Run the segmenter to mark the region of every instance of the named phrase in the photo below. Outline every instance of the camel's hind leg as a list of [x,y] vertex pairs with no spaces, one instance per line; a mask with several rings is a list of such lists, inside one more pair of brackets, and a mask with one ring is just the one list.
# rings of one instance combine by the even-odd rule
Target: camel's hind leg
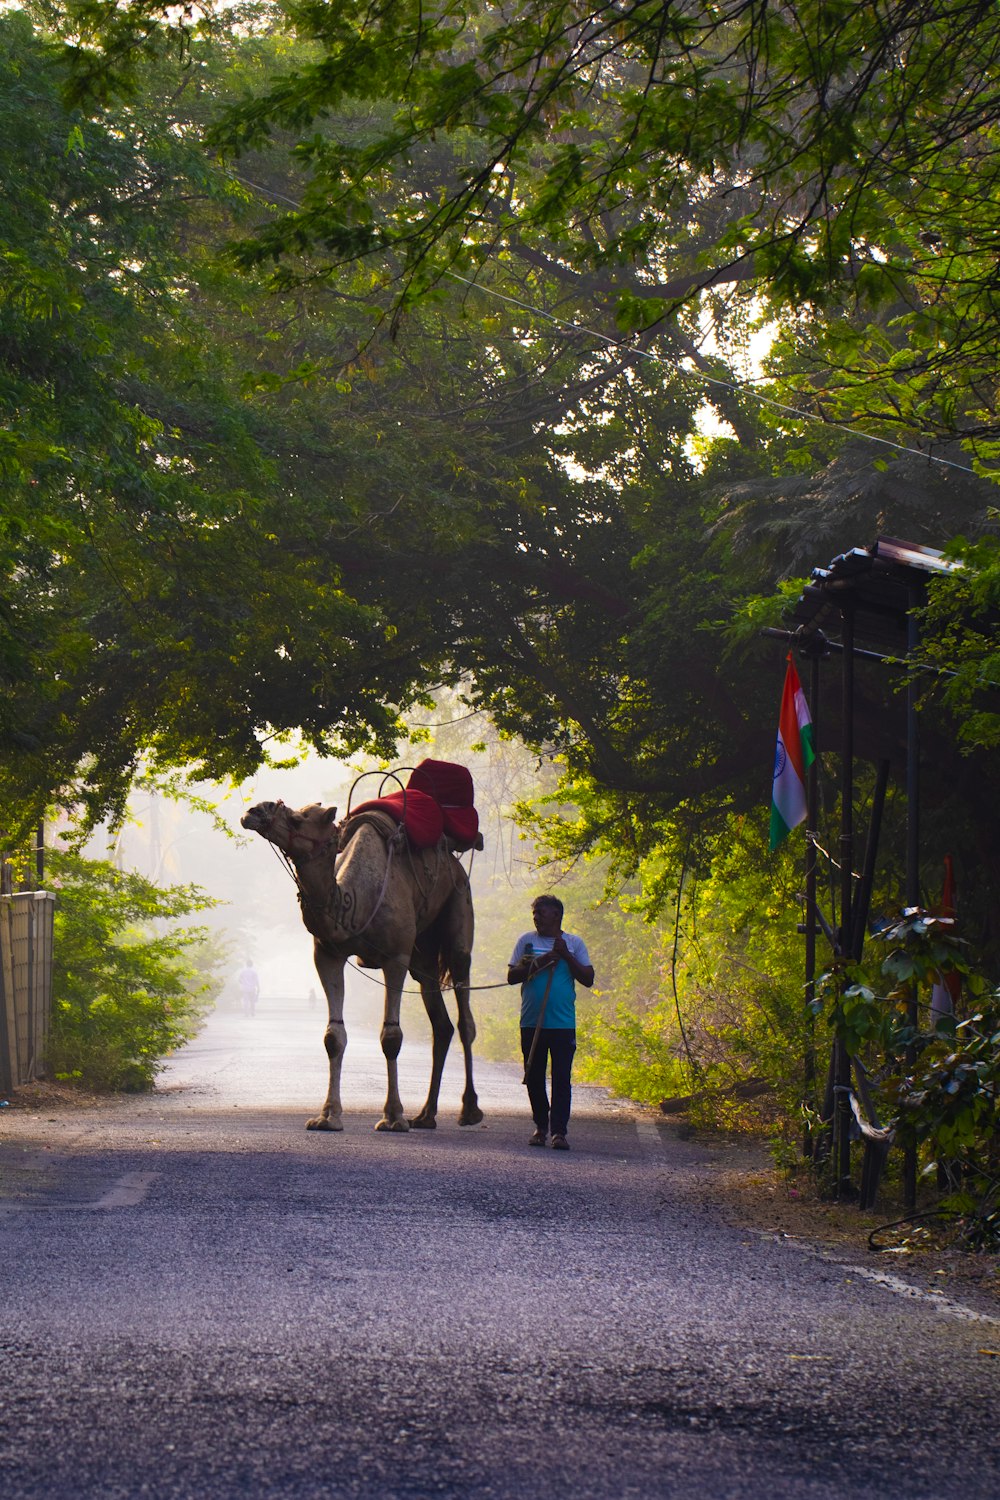
[[388,960],[383,967],[385,979],[385,1007],[381,1038],[381,1044],[387,1067],[388,1091],[382,1119],[375,1125],[378,1131],[404,1132],[410,1129],[409,1123],[405,1117],[398,1089],[398,1068],[397,1061],[402,1041],[400,1018],[401,995],[409,964],[409,955]]
[[410,1121],[412,1128],[435,1129],[440,1087],[445,1061],[455,1029],[448,1014],[436,972],[438,967],[437,948],[421,948],[419,941],[411,971],[419,981],[424,1005],[431,1024],[433,1036],[432,1067],[430,1086],[426,1102],[419,1114]]
[[464,1054],[465,1082],[459,1124],[465,1126],[479,1124],[483,1118],[473,1080],[472,1047],[477,1033],[470,1002],[470,980],[474,927],[474,917],[470,890],[466,881],[457,887],[441,914],[439,930],[443,965],[451,979],[458,1007],[458,1031]]
[[463,1049],[465,1069],[465,1087],[458,1124],[465,1126],[479,1124],[483,1118],[483,1113],[479,1106],[473,1079],[472,1047],[476,1036],[476,1027],[471,1008],[470,989],[471,954],[452,954],[450,965],[458,1009],[458,1030]]
[[326,1099],[319,1114],[306,1122],[306,1128],[312,1130],[342,1131],[343,1127],[340,1086],[342,1062],[347,1040],[343,1017],[345,960],[326,951],[317,940],[314,945],[314,962],[328,1002],[328,1022],[324,1042],[329,1061],[329,1085]]

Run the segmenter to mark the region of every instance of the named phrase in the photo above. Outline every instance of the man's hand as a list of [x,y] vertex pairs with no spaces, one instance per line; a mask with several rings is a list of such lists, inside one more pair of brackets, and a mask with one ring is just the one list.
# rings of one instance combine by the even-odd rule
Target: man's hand
[[529,961],[529,972],[533,974],[543,971],[551,967],[556,963],[558,956],[553,948],[553,951],[533,955]]
[[517,965],[513,965],[508,968],[507,982],[511,984],[522,983],[533,976],[554,966],[560,956],[554,949],[549,952],[531,954],[524,957]]
[[561,932],[554,939],[553,948],[550,957],[553,963],[562,958],[567,964],[573,979],[588,988],[593,985],[595,975],[593,967],[580,964],[570,951],[564,937]]

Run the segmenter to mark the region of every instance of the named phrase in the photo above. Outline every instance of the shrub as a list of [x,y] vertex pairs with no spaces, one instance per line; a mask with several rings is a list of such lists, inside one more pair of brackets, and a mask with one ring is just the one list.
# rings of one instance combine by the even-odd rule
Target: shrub
[[[880,930],[863,963],[834,968],[820,979],[815,1007],[851,1056],[863,1055],[883,1102],[890,1110],[898,1144],[917,1148],[927,1178],[941,1170],[953,1188],[937,1206],[942,1215],[956,1219],[963,1244],[975,1248],[1000,1245],[1000,998],[969,965],[963,944],[951,934],[951,922],[913,907]],[[965,1002],[976,1005],[975,1013],[962,1020],[950,1015],[930,1016],[925,998],[934,982],[956,971],[961,975]],[[913,994],[917,997],[917,1025],[912,1022]]]
[[[205,929],[163,924],[211,906],[214,902],[193,886],[159,888],[138,874],[68,852],[52,852],[48,865],[58,897],[55,914],[52,1023],[48,1051],[49,1068],[58,1079],[71,1079],[95,1090],[141,1091],[150,1088],[166,1054],[193,1035],[221,986],[213,971],[224,955],[205,953]],[[201,967],[192,962],[192,950],[201,949]]]
[[601,1083],[611,1088],[617,1095],[655,1106],[666,1096],[687,1091],[689,1074],[677,1054],[676,1035],[666,1003],[660,1003],[639,1014],[626,1004],[619,1004],[611,1015],[592,1012],[578,1017],[579,1075],[583,1080]]

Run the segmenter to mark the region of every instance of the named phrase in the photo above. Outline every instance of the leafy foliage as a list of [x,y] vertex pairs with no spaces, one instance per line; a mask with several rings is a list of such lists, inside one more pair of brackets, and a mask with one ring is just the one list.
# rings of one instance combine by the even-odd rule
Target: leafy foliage
[[[819,982],[814,1007],[851,1055],[864,1057],[893,1116],[897,1141],[920,1149],[927,1174],[941,1166],[954,1186],[941,1205],[942,1212],[960,1217],[964,1242],[973,1248],[1000,1241],[1000,1175],[997,1091],[1000,1078],[1000,1000],[971,965],[963,944],[954,935],[953,922],[917,909],[908,911],[877,934],[878,953],[862,964],[829,971]],[[964,1003],[977,1009],[965,1018],[929,1013],[926,1000],[932,985],[953,974],[961,974]]]
[[[447,275],[475,276],[485,262],[533,264],[567,285],[577,282],[595,307],[628,331],[658,326],[674,342],[685,302],[750,287],[774,310],[833,310],[810,341],[814,368],[803,367],[800,391],[831,418],[862,417],[876,431],[910,426],[932,440],[961,432],[974,441],[997,430],[991,352],[997,339],[992,274],[998,195],[994,74],[1000,57],[1000,26],[994,8],[977,0],[896,0],[874,7],[803,1],[778,9],[729,0],[713,5],[644,0],[591,6],[584,15],[561,0],[532,0],[512,14],[487,2],[428,10],[417,0],[391,0],[374,10],[359,0],[294,0],[286,14],[312,52],[299,52],[265,89],[235,106],[215,138],[236,150],[253,150],[277,131],[292,132],[306,177],[301,204],[261,230],[245,249],[249,260],[316,253],[310,276],[370,260],[398,279],[400,305],[409,306]],[[141,2],[123,12],[72,0],[67,24],[85,39],[75,50],[78,98],[95,79],[131,78],[161,7]],[[316,125],[355,100],[366,104],[363,126],[331,135]],[[858,320],[840,316],[846,306],[866,311]],[[413,171],[429,185],[412,192]]]
[[[22,451],[5,636],[8,801],[87,798],[94,816],[119,803],[140,752],[214,776],[246,774],[270,736],[299,727],[323,751],[390,750],[404,707],[436,680],[464,673],[501,728],[564,758],[571,800],[590,782],[577,848],[600,840],[639,857],[682,804],[709,821],[757,798],[771,730],[758,708],[769,666],[727,651],[721,630],[748,591],[768,590],[810,549],[817,503],[834,518],[823,535],[842,546],[865,512],[830,505],[802,476],[802,432],[736,395],[729,380],[752,335],[753,307],[738,289],[674,311],[657,347],[606,343],[623,279],[637,298],[650,290],[653,264],[700,262],[734,200],[724,179],[692,195],[666,179],[648,206],[648,234],[623,255],[635,191],[591,227],[599,246],[575,232],[598,178],[555,172],[578,255],[558,244],[551,202],[535,235],[507,224],[480,283],[539,308],[552,322],[451,281],[397,324],[395,342],[371,330],[392,309],[391,279],[420,238],[403,235],[381,270],[353,251],[334,276],[326,251],[334,179],[353,152],[354,195],[371,195],[369,225],[426,213],[477,158],[477,131],[499,128],[531,78],[516,69],[494,116],[469,123],[464,92],[515,46],[514,30],[486,9],[471,23],[481,61],[465,72],[456,13],[422,34],[444,71],[420,81],[402,124],[392,100],[413,14],[396,4],[384,9],[385,35],[350,6],[303,8],[295,41],[265,12],[187,39],[186,72],[144,62],[129,102],[93,119],[60,104],[53,47],[31,36],[23,17],[6,19],[13,78],[38,77],[46,188],[20,238],[31,265],[62,232],[71,252],[51,267],[65,298],[88,309],[85,319],[23,314],[8,362],[16,376],[34,360],[53,370],[10,400],[7,427],[37,445]],[[606,40],[572,131],[587,133],[590,167],[616,158],[625,122],[652,128],[636,70],[656,9],[638,7]],[[516,195],[539,180],[536,155],[563,151],[543,120],[581,85],[575,62],[518,135]],[[239,93],[245,155],[234,173],[208,164],[199,146],[206,122]],[[265,296],[266,266],[248,249],[240,278],[216,258],[252,216],[263,221],[257,243],[279,257],[278,296]],[[737,73],[746,22],[733,17],[731,63],[710,47],[703,79],[717,107]],[[700,475],[690,445],[704,401],[711,399],[737,436],[702,445]],[[792,470],[803,488],[785,516],[768,516],[735,483],[773,494]],[[439,85],[452,102],[407,155],[404,126],[429,113]],[[662,38],[691,62],[696,14]],[[10,179],[30,174],[14,128],[5,134]],[[903,531],[912,487],[905,486],[880,518]],[[592,38],[556,35],[555,54],[586,58]],[[55,424],[48,467],[33,458],[44,423]],[[539,6],[524,15],[523,56],[544,19]],[[100,297],[88,296],[79,265],[100,266]],[[573,321],[597,300],[603,308],[593,335]],[[116,27],[115,16],[91,10],[80,24]],[[676,107],[666,82],[649,110]],[[810,458],[833,464],[834,444],[823,441]],[[76,214],[57,216],[53,202],[79,203]],[[385,173],[371,165],[391,138]],[[717,352],[705,352],[707,315]]]
[[1000,1107],[1000,994],[994,992],[976,1013],[955,1025],[952,1036],[937,1036],[922,1050],[919,1062],[900,1100],[900,1129],[905,1139],[928,1144],[937,1159],[928,1165],[928,1171],[941,1163],[953,1186],[940,1205],[944,1213],[959,1219],[963,1241],[970,1249],[995,1248],[1000,1244]]
[[[964,0],[862,6],[627,3],[581,13],[554,0],[502,8],[308,2],[278,11],[248,6],[203,25],[181,18],[183,68],[161,45],[157,6],[110,7],[79,0],[34,32],[23,17],[3,17],[3,178],[37,187],[0,209],[5,298],[0,303],[0,454],[13,496],[0,538],[0,791],[26,818],[54,796],[98,815],[119,805],[140,756],[214,776],[245,774],[293,728],[322,751],[392,753],[404,710],[442,681],[466,680],[469,702],[563,773],[531,825],[561,862],[596,853],[647,914],[641,1018],[623,1029],[664,1063],[726,1077],[742,1065],[784,1079],[802,1038],[789,939],[793,877],[756,847],[749,811],[766,800],[778,684],[755,627],[787,580],[878,529],[937,543],[944,529],[983,530],[987,485],[842,436],[844,422],[891,442],[975,443],[988,470],[995,417],[996,9]],[[927,726],[925,795],[966,870],[996,863],[996,769],[982,763],[960,784],[949,730]],[[986,613],[960,667],[971,692],[990,646]],[[773,337],[766,390],[747,389],[763,319]],[[883,734],[885,688],[868,693],[862,720]],[[671,909],[702,945],[680,965]],[[67,55],[44,38],[55,24],[74,39]],[[677,1011],[699,1017],[685,1044]],[[203,153],[207,131],[227,164]]]
[[[238,199],[231,183],[210,168],[163,98],[148,99],[144,110],[97,123],[63,110],[52,49],[35,38],[22,14],[2,19],[4,181],[24,183],[24,191],[7,197],[0,232],[7,278],[0,307],[4,378],[0,390],[7,502],[3,519],[5,677],[4,764],[9,802],[89,799],[94,817],[121,801],[143,745],[171,765],[196,760],[217,773],[258,763],[255,698],[293,676],[300,651],[315,659],[315,635],[305,622],[321,600],[327,625],[363,638],[384,633],[367,613],[348,601],[327,573],[304,561],[269,568],[278,551],[272,511],[282,498],[253,418],[241,408],[218,344],[205,337],[213,303],[205,304],[203,233],[216,208]],[[346,735],[368,734],[364,692],[341,712]],[[306,606],[295,641],[287,629],[289,592]],[[367,695],[379,732],[394,720]]]
[[989,532],[972,543],[960,536],[954,537],[949,550],[959,569],[934,583],[924,615],[925,638],[921,653],[922,660],[935,674],[924,694],[929,702],[942,701],[955,717],[959,739],[967,755],[979,749],[993,751],[1000,742],[1000,654],[997,650],[996,627],[1000,611],[1000,541],[996,534],[996,512],[991,512]]
[[192,1036],[222,985],[212,971],[223,955],[211,952],[204,929],[178,925],[176,921],[213,903],[194,887],[158,888],[137,874],[122,872],[107,863],[64,852],[48,854],[58,898],[55,915],[53,975],[54,1005],[48,1062],[56,1077],[70,1078],[96,1090],[138,1091],[151,1087],[164,1055]]
[[608,1086],[617,1094],[655,1108],[662,1100],[687,1093],[690,1081],[689,1071],[679,1054],[676,1030],[667,1002],[659,1002],[649,1009],[638,1008],[631,1000],[580,1018],[578,1029],[579,1072],[581,1077]]

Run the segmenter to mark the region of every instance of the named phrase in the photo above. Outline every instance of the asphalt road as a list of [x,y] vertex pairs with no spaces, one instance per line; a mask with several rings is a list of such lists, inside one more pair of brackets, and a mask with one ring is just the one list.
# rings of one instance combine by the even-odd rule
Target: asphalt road
[[[170,1068],[157,1095],[98,1108],[0,1114],[0,1496],[7,1500],[138,1497],[319,1496],[602,1500],[631,1495],[707,1500],[800,1497],[998,1497],[998,1391],[1000,1326],[932,1295],[908,1295],[858,1269],[729,1223],[711,1201],[712,1168],[727,1148],[686,1142],[594,1090],[578,1090],[569,1154],[528,1149],[529,1123],[516,1070],[479,1066],[483,1127],[459,1130],[460,1059],[450,1059],[437,1133],[375,1134],[384,1083],[377,1043],[352,1024],[344,1078],[346,1132],[338,1136],[304,1132],[303,1120],[321,1101],[325,1075],[319,1014],[263,1008],[253,1022],[223,1014]],[[411,1036],[403,1048],[402,1093],[408,1108],[421,1104],[428,1067],[427,1049]]]

